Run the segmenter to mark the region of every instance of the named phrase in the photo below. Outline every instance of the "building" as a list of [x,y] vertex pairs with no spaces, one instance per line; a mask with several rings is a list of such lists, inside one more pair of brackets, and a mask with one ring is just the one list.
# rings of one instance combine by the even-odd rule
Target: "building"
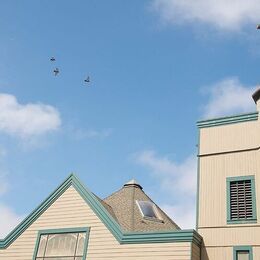
[[0,241],[0,260],[52,260],[111,259],[150,259],[181,260],[200,259],[200,249],[202,238],[195,230],[181,230],[143,191],[142,187],[134,181],[126,183],[123,188],[102,200],[86,188],[75,175],[70,175],[49,197],[4,239]]
[[253,98],[257,106],[257,112],[246,114],[228,117],[202,121],[198,122],[199,134],[198,175],[197,220],[197,230],[203,238],[203,244],[201,250],[201,260],[218,260],[222,259],[243,260],[256,260],[260,259],[260,221],[259,219],[260,209],[260,120],[258,114],[260,110],[260,88],[253,94]]
[[134,180],[124,184],[122,188],[104,199],[100,198],[86,188],[75,175],[71,175],[21,223],[5,238],[0,241],[0,260],[83,260],[87,259],[110,260],[114,259],[143,260],[254,260],[260,259],[260,222],[258,218],[260,207],[259,201],[260,193],[260,122],[258,114],[260,110],[260,88],[252,95],[257,107],[257,112],[235,116],[199,121],[197,125],[199,129],[197,210],[197,223],[196,230],[181,230],[178,225],[165,214],[144,192],[142,187]]

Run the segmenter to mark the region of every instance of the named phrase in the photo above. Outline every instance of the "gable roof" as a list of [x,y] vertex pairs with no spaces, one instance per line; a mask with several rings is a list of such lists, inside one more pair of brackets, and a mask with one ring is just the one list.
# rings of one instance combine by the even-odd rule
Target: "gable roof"
[[63,183],[53,191],[47,199],[46,199],[10,233],[3,239],[0,240],[0,250],[6,248],[22,234],[41,214],[51,206],[53,202],[57,200],[70,186],[74,187],[85,201],[110,231],[114,236],[120,244],[147,243],[177,242],[194,242],[200,246],[202,241],[202,237],[194,230],[162,231],[164,232],[125,232],[114,218],[110,214],[108,211],[96,196],[86,188],[74,174],[71,174]]
[[[106,204],[110,205],[116,217],[118,222],[123,230],[127,231],[136,232],[159,231],[173,230],[175,231],[180,229],[177,224],[170,219],[145,193],[140,185],[134,180],[126,183],[121,189],[109,196],[103,200]],[[137,201],[146,201],[150,202],[154,204],[159,215],[161,219],[151,219],[143,217],[143,216],[137,204]]]

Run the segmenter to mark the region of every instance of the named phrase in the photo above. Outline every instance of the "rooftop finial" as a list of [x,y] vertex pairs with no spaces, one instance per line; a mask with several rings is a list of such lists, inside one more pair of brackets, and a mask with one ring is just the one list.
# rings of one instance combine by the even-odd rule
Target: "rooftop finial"
[[260,85],[257,90],[253,93],[252,97],[257,106],[257,109],[260,113]]
[[135,187],[139,187],[137,188],[143,189],[141,185],[134,179],[131,180],[123,185],[125,186],[123,187],[129,187],[130,186]]

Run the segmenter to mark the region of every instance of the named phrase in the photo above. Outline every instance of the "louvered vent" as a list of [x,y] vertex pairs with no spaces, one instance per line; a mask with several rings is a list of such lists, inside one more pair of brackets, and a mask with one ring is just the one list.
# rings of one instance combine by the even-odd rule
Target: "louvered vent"
[[240,180],[242,181],[238,181],[230,182],[230,204],[231,208],[230,209],[231,216],[230,216],[232,220],[247,219],[249,219],[253,217],[253,210],[252,195],[252,191],[251,180]]

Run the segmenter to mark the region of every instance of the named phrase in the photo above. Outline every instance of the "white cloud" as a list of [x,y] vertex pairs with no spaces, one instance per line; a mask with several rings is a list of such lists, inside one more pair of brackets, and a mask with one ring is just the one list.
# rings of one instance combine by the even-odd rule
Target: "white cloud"
[[230,1],[222,0],[152,0],[152,8],[159,13],[162,19],[168,23],[177,24],[185,24],[189,23],[202,24],[207,24],[217,29],[227,31],[238,31],[248,24],[255,26],[259,22],[260,12],[260,0],[228,0]]
[[195,227],[196,217],[195,202],[187,204],[185,204],[179,205],[181,204],[176,205],[166,204],[161,206],[161,207],[167,214],[169,216],[174,220],[176,224],[181,225],[179,226],[183,229],[188,229],[193,228]]
[[203,106],[203,118],[209,118],[228,115],[233,114],[249,112],[254,111],[256,108],[253,99],[251,97],[256,87],[250,87],[242,85],[237,78],[230,78],[219,82],[208,88],[209,96],[210,94],[209,100],[207,104]]
[[1,211],[0,218],[0,238],[4,238],[15,226],[19,224],[19,222],[25,217],[17,215],[11,208],[3,204],[0,204],[0,213]]
[[165,156],[158,156],[154,151],[150,150],[146,150],[135,155],[134,157],[136,162],[141,165],[151,170],[151,175],[159,181],[161,191],[168,194],[174,202],[169,204],[165,203],[162,207],[172,218],[180,227],[185,228],[195,228],[195,207],[197,166],[196,161],[196,156],[194,155],[190,156],[180,163],[177,163]]
[[52,106],[38,103],[36,104],[28,103],[30,104],[19,104],[15,96],[7,94],[0,94],[0,130],[4,133],[22,138],[28,138],[42,135],[49,132],[56,130],[60,127],[61,123],[60,116],[58,110],[53,107]]
[[[33,143],[37,141],[37,137],[41,136],[52,131],[58,130],[61,124],[61,121],[59,113],[57,109],[49,105],[39,103],[31,104],[33,103],[23,104],[19,104],[15,96],[8,94],[0,93],[0,132],[26,140],[26,143]],[[0,204],[0,238],[4,238],[24,217],[18,214],[8,205],[6,205],[1,199]],[[0,196],[4,196],[8,191],[9,185],[6,179],[6,172],[0,168]],[[7,151],[3,148],[0,147],[0,159],[6,155]]]
[[136,162],[151,169],[154,176],[160,179],[162,187],[170,192],[176,193],[179,192],[187,194],[191,194],[193,195],[196,191],[196,156],[191,156],[187,158],[181,163],[176,163],[165,156],[163,157],[158,157],[154,151],[150,150],[147,150],[140,153],[135,156]]
[[[0,202],[0,239],[5,237],[24,217],[25,216],[21,216],[15,213],[11,208]],[[7,181],[6,180],[5,175],[7,174],[2,174],[1,172],[0,179],[0,196],[6,193],[8,189],[9,186]]]
[[[179,163],[171,159],[167,156],[161,156],[152,150],[146,150],[134,155],[135,162],[149,169],[151,177],[155,178],[160,185],[160,193],[167,195],[162,197],[162,209],[171,216],[174,221],[183,228],[194,228],[196,216],[195,217],[197,172],[197,160],[195,155],[189,156]],[[213,85],[207,88],[206,91],[209,96],[208,102],[203,107],[203,116],[207,118],[237,113],[250,112],[256,108],[251,96],[254,91],[254,87],[250,87],[242,85],[237,78],[228,78]]]

